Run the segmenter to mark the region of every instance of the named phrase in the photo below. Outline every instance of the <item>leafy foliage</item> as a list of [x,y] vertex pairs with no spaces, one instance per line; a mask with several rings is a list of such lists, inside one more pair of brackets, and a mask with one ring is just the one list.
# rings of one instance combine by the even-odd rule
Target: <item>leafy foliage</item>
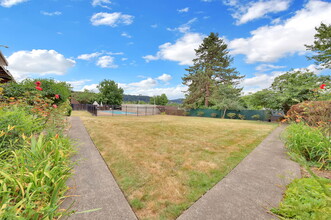
[[167,94],[161,94],[163,95],[152,97],[150,98],[150,102],[149,102],[150,104],[161,105],[167,105],[168,101],[169,101],[166,95]]
[[188,86],[188,93],[184,101],[185,107],[198,108],[202,106],[209,107],[216,103],[210,102],[211,97],[221,84],[226,85],[231,85],[234,87],[238,84],[238,80],[242,78],[235,69],[230,67],[233,60],[230,56],[226,45],[222,39],[218,37],[218,34],[212,33],[207,37],[205,38],[199,48],[195,50],[197,58],[193,59],[194,64],[187,69],[188,73],[183,78],[183,84]]
[[72,92],[72,98],[73,98],[79,102],[81,104],[91,104],[95,101],[99,100],[99,94],[95,93],[92,91],[86,89],[82,92]]
[[317,65],[320,65],[325,68],[331,68],[331,24],[327,25],[328,24],[321,23],[320,27],[315,28],[317,32],[314,36],[315,40],[313,45],[305,45],[307,49],[317,53],[317,54],[310,57],[309,58],[309,59],[313,59],[315,60]]
[[253,115],[252,118],[256,120],[259,120],[260,119],[260,115],[256,114],[257,115]]
[[[327,220],[331,215],[331,205],[330,207],[331,198],[326,195],[325,194],[321,185],[313,178],[304,178],[295,180],[289,185],[284,198],[279,207],[279,208],[272,209],[272,212],[278,215],[282,219],[299,219],[322,220]],[[327,179],[321,179],[322,184],[324,184],[326,188],[331,189],[331,181]]]
[[3,87],[4,91],[3,91],[5,96],[10,97],[15,97],[17,98],[26,96],[26,92],[32,93],[36,91],[36,87],[35,82],[40,82],[41,83],[42,91],[38,91],[39,94],[43,97],[52,98],[56,95],[60,95],[58,99],[54,100],[54,103],[58,104],[64,102],[70,97],[71,93],[71,88],[69,84],[65,82],[60,82],[56,81],[53,79],[37,79],[33,80],[31,79],[27,79],[19,83],[13,82],[11,82],[7,84],[4,84],[0,87]]
[[24,108],[20,107],[12,106],[14,107],[4,109],[0,109],[0,152],[6,150],[14,150],[11,148],[17,147],[23,143],[24,139],[23,135],[30,136],[35,133],[40,132],[43,128],[44,122],[41,118],[37,119],[34,115],[25,110]]
[[54,219],[64,214],[60,212],[56,212],[60,203],[60,198],[62,198],[67,188],[66,181],[70,175],[71,165],[69,158],[72,152],[72,146],[68,139],[60,136],[56,137],[46,137],[40,136],[37,140],[34,138],[25,142],[23,148],[9,153],[6,160],[0,160],[0,215],[0,219]]
[[228,113],[227,115],[230,119],[234,119],[236,117],[236,113]]
[[103,104],[114,105],[121,105],[121,104],[123,100],[123,94],[124,90],[122,88],[118,87],[118,84],[111,80],[106,80],[101,81],[99,85],[96,87],[99,89],[100,93],[100,102],[103,102]]
[[247,103],[248,106],[252,106],[256,108],[264,107],[268,109],[278,109],[287,112],[291,106],[304,101],[309,100],[314,100],[318,99],[323,96],[317,89],[323,83],[327,84],[331,84],[331,76],[318,75],[308,70],[303,71],[290,71],[286,73],[275,78],[274,81],[269,89],[265,89],[250,95],[244,99]]

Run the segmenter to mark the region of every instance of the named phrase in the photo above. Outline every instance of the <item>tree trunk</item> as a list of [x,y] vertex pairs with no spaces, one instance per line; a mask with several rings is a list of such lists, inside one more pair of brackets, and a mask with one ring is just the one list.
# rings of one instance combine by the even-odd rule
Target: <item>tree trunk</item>
[[222,118],[224,119],[226,114],[227,109],[225,107]]
[[206,87],[206,92],[205,103],[205,107],[208,107],[209,105],[209,99],[210,93],[209,88],[209,84],[207,84]]

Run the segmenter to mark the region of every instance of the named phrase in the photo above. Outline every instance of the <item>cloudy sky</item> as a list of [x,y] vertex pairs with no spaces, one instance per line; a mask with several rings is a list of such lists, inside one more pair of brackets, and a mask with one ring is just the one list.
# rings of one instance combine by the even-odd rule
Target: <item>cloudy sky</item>
[[253,92],[268,87],[275,77],[291,69],[309,68],[319,74],[330,74],[330,71],[318,71],[312,61],[307,61],[306,56],[305,44],[312,44],[316,27],[322,22],[331,24],[331,2],[324,0],[259,0],[255,1],[237,0],[80,0],[0,0],[0,45],[6,45],[10,48],[0,48],[9,61],[9,69],[18,81],[26,78],[47,77],[71,83],[75,90],[94,89],[99,82],[104,79],[114,80],[124,89],[126,94],[158,95],[165,92],[171,99],[183,97],[184,88],[181,78],[186,73],[185,69],[191,64],[195,55],[194,50],[210,32],[216,32],[225,40],[234,59],[233,65],[241,74],[246,76],[241,83],[245,92]]

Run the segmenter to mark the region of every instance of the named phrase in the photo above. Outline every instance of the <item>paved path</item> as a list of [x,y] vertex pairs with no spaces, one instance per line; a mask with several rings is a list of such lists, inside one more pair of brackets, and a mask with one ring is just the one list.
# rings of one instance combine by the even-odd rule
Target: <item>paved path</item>
[[73,197],[66,199],[61,208],[69,207],[72,202],[75,201],[72,209],[78,212],[101,208],[101,210],[80,214],[74,214],[68,219],[73,220],[82,220],[86,219],[101,220],[107,219],[116,220],[126,220],[137,219],[131,208],[117,184],[103,159],[94,145],[82,122],[79,117],[70,117],[72,127],[69,132],[69,136],[78,142],[78,152],[73,159],[78,162],[74,169],[74,176],[68,181],[68,185],[73,188],[69,191],[69,195],[78,195],[78,197]]
[[213,188],[209,191],[180,216],[178,220],[246,220],[273,219],[278,219],[267,212],[271,207],[277,207],[282,198],[282,194],[285,190],[285,186],[294,178],[300,178],[300,169],[298,164],[288,159],[283,144],[280,140],[279,136],[284,127],[278,127],[233,170]]

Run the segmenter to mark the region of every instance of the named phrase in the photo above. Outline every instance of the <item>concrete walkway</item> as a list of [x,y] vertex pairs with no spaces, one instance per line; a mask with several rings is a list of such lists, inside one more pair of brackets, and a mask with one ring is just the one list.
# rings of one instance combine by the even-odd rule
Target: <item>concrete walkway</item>
[[69,132],[70,137],[78,142],[78,152],[72,159],[79,162],[74,169],[74,174],[67,184],[72,188],[67,195],[77,195],[77,197],[71,197],[65,200],[61,208],[67,208],[74,202],[72,209],[78,212],[101,208],[100,210],[92,212],[79,214],[74,214],[68,219],[75,220],[82,220],[86,219],[101,220],[107,219],[116,220],[126,220],[137,219],[131,208],[108,168],[106,164],[93,143],[82,122],[79,117],[70,117],[72,127]]
[[272,207],[277,207],[282,198],[282,194],[285,190],[285,186],[294,178],[300,178],[300,168],[298,164],[290,160],[286,154],[284,146],[279,137],[283,127],[278,127],[233,170],[222,180],[195,203],[178,218],[178,220],[222,220],[248,220],[271,219],[278,219],[274,216],[268,214],[268,210]]

